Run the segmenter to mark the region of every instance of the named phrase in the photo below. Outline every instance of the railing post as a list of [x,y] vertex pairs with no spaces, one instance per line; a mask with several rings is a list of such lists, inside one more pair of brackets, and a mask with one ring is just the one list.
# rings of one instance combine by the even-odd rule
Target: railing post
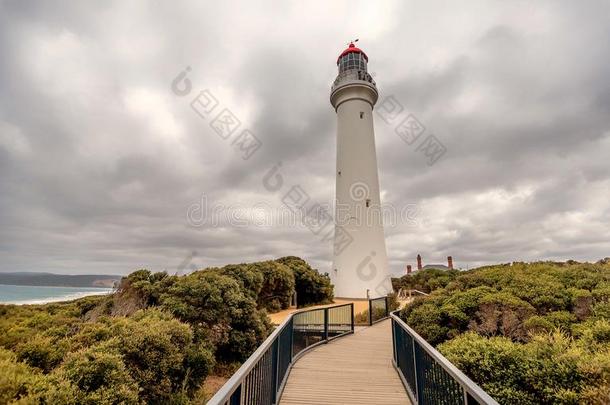
[[398,362],[397,351],[397,338],[395,328],[396,328],[394,319],[390,319],[391,323],[392,335],[393,358],[395,363],[397,367],[399,366]]
[[328,342],[328,327],[329,315],[328,308],[324,308],[324,332],[323,339]]
[[369,312],[369,326],[372,326],[373,322],[372,302],[372,300],[371,299],[368,300]]
[[290,336],[290,363],[292,363],[294,356],[294,318],[293,318],[289,320]]
[[354,332],[355,321],[354,318],[354,306],[353,301],[351,304],[350,302],[351,314],[351,330],[353,334]]

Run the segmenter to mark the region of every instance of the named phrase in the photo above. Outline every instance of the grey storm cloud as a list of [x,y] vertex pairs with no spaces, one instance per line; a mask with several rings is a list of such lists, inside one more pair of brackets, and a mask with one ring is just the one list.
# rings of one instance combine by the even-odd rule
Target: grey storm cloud
[[[442,262],[450,254],[460,268],[516,260],[595,260],[610,255],[610,77],[610,4],[600,1],[577,3],[568,1],[516,2],[474,1],[455,3],[439,2],[256,2],[84,2],[0,1],[0,271],[50,271],[62,273],[127,273],[139,268],[176,272],[181,265],[200,267],[293,255],[302,256],[322,271],[330,271],[331,243],[300,224],[282,222],[282,196],[293,186],[302,187],[314,202],[330,203],[334,198],[335,116],[328,99],[338,54],[349,40],[359,36],[382,97],[392,96],[448,149],[435,165],[428,165],[425,155],[396,135],[395,125],[375,116],[382,201],[398,210],[414,206],[414,217],[385,226],[391,270],[397,274],[421,252],[425,262]],[[263,143],[261,148],[248,160],[209,126],[213,117],[202,118],[188,105],[199,92],[206,89]],[[171,81],[188,66],[192,92],[183,98],[170,91]],[[262,182],[273,166],[281,162],[282,190],[270,191]],[[220,207],[215,224],[195,225],[190,215]]]

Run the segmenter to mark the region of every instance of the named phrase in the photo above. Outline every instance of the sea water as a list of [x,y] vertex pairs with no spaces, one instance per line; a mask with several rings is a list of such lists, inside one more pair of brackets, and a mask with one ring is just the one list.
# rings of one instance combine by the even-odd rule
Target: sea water
[[72,300],[86,296],[108,294],[112,292],[112,288],[76,287],[35,286],[28,286],[6,285],[0,284],[0,304],[39,304]]

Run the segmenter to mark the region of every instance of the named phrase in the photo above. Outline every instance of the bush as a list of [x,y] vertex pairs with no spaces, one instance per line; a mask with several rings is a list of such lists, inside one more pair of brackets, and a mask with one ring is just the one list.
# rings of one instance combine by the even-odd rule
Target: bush
[[540,263],[489,266],[462,273],[443,288],[436,289],[429,297],[417,299],[401,311],[401,317],[425,338],[435,345],[459,368],[502,404],[550,404],[607,403],[610,390],[610,268],[605,264],[558,263],[544,262]]
[[306,261],[294,256],[288,256],[275,260],[288,267],[293,272],[295,280],[295,287],[297,295],[297,306],[300,308],[312,305],[331,303],[334,297],[333,286],[330,281],[330,277],[326,274],[321,274],[310,266]]
[[479,382],[485,391],[501,403],[520,404],[536,404],[536,396],[523,391],[525,373],[529,365],[529,359],[519,345],[514,343],[509,339],[502,337],[485,338],[473,332],[469,332],[442,344],[438,348],[447,359],[472,379]]
[[295,276],[288,267],[278,262],[272,261],[248,263],[236,265],[229,265],[220,269],[221,273],[228,275],[238,280],[256,301],[259,309],[265,309],[271,312],[276,312],[282,309],[288,308],[295,290]]
[[231,277],[239,282],[245,290],[249,297],[256,301],[263,287],[264,278],[262,272],[257,268],[243,264],[238,265],[233,264],[222,267],[221,269],[208,269],[208,271],[212,270]]
[[190,326],[177,320],[157,309],[149,309],[135,314],[133,319],[122,319],[113,326],[115,339],[104,345],[121,353],[131,375],[142,389],[141,397],[148,402],[167,402],[171,395],[185,388],[189,393],[194,391],[205,378],[213,366],[213,356],[211,351],[193,343],[193,334]]
[[602,349],[608,348],[610,343],[610,321],[606,320],[594,320],[574,326],[574,335],[579,338],[582,345],[592,351]]
[[270,328],[265,314],[258,311],[256,303],[252,297],[245,293],[240,283],[231,277],[214,272],[201,271],[179,278],[160,298],[161,306],[180,319],[191,324],[194,328],[196,341],[207,341],[216,347],[217,360],[222,362],[243,361],[248,357],[265,338]]
[[603,302],[595,305],[594,305],[592,309],[594,317],[600,319],[610,319],[610,303]]
[[457,270],[449,270],[435,269],[430,269],[420,270],[411,274],[405,275],[398,279],[393,279],[393,286],[396,293],[400,288],[409,289],[413,289],[428,293],[441,288],[444,288],[461,273]]
[[67,342],[56,340],[42,335],[38,335],[16,348],[17,360],[23,361],[31,366],[36,367],[47,373],[57,366],[63,359],[67,352]]
[[[123,301],[128,303],[128,306],[132,306],[136,309],[140,309],[153,305],[159,305],[161,294],[177,280],[177,276],[170,276],[165,272],[159,272],[153,273],[145,269],[140,269],[130,274],[122,279],[117,292],[115,306]],[[118,308],[118,314],[129,315],[130,313],[123,314],[122,308]]]
[[407,307],[403,312],[403,316],[405,316],[408,324],[413,326],[417,325],[416,330],[424,339],[433,344],[439,343],[445,340],[449,331],[448,326],[443,326],[445,318],[443,313],[439,307],[433,303],[429,303],[422,299],[417,299],[415,305]]
[[69,342],[70,350],[73,351],[92,346],[112,338],[113,332],[111,328],[112,322],[109,318],[104,318],[96,322],[88,322],[83,324],[76,333],[69,338]]
[[[74,394],[76,403],[89,404],[108,404],[129,403],[134,404],[139,403],[138,395],[139,389],[137,384],[129,373],[121,356],[115,352],[108,352],[100,347],[95,346],[87,349],[69,354],[55,376],[56,380],[63,379],[79,389]],[[50,398],[57,397],[60,393],[50,390],[45,395]]]
[[[502,404],[576,404],[581,402],[585,394],[582,389],[588,378],[584,371],[589,359],[583,349],[568,336],[560,332],[535,335],[532,341],[523,345],[502,337],[486,338],[471,332],[439,345],[439,349],[451,362],[481,385],[483,389]],[[600,390],[593,390],[585,395],[596,395]]]
[[11,352],[4,349],[0,349],[0,403],[5,404],[18,400],[27,396],[42,380],[42,376],[24,363],[18,362],[15,355]]

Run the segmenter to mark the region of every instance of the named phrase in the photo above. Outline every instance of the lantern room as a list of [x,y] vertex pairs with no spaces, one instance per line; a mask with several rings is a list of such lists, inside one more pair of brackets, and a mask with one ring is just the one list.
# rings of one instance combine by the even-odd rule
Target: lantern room
[[337,60],[337,64],[339,69],[339,74],[349,70],[357,70],[365,72],[367,71],[367,67],[368,57],[361,49],[357,48],[353,42],[351,42],[348,47],[340,54]]

